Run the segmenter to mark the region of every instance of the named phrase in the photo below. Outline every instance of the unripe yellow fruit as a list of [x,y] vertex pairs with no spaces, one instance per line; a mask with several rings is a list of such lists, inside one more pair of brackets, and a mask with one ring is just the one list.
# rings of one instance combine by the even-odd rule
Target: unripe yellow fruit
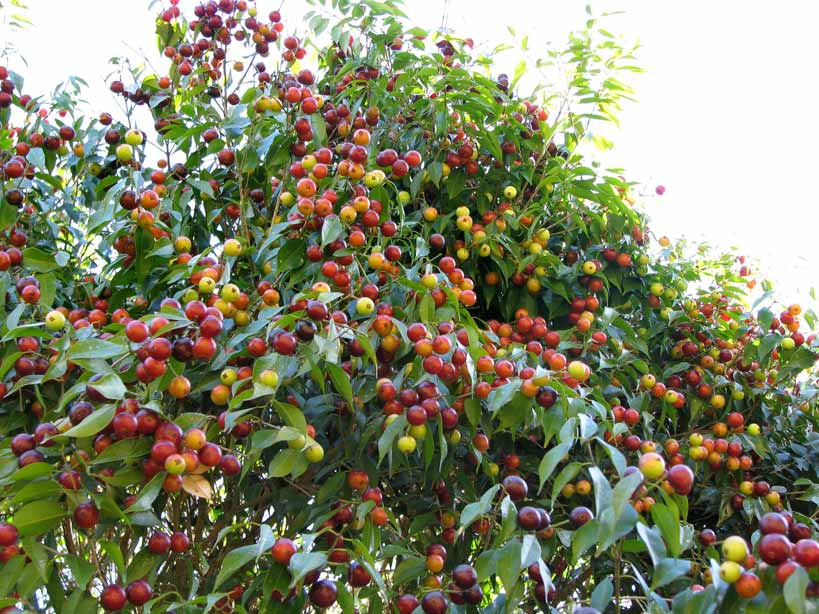
[[405,454],[409,454],[415,451],[417,444],[416,439],[408,435],[404,435],[398,439],[397,444],[398,449]]
[[235,257],[239,256],[242,252],[242,245],[238,240],[234,239],[228,239],[224,245],[224,251],[225,255],[231,257]]
[[720,567],[720,575],[723,580],[728,583],[731,584],[735,583],[740,577],[742,573],[742,568],[738,563],[731,561],[725,561]]
[[749,553],[747,543],[741,536],[731,536],[726,538],[722,545],[722,551],[723,555],[727,561],[731,561],[737,563],[742,563],[746,560]]
[[317,443],[313,443],[305,449],[304,453],[307,460],[311,463],[317,463],[321,461],[324,457],[324,450],[322,446]]

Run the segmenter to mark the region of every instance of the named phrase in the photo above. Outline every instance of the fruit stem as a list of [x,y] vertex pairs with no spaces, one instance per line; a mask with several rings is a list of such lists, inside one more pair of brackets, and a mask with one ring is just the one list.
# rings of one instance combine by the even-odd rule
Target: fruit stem
[[616,614],[621,614],[621,544],[619,541],[615,548],[614,559],[614,578],[615,600],[615,608]]

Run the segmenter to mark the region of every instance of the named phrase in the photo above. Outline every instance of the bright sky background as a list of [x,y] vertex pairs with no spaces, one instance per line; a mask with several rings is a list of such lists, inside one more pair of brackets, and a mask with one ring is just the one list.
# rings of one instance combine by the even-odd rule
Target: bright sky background
[[[690,0],[684,3],[649,0],[599,0],[593,4],[595,12],[625,10],[625,14],[609,18],[607,29],[642,43],[638,61],[648,72],[631,78],[639,100],[621,113],[621,132],[614,134],[615,148],[604,161],[627,169],[629,179],[643,182],[649,192],[659,183],[666,187],[665,195],[646,202],[655,234],[709,241],[723,247],[738,246],[742,252],[760,261],[767,276],[775,281],[782,301],[807,300],[807,289],[819,284],[817,247],[814,242],[819,220],[819,196],[816,188],[819,115],[814,108],[819,90],[819,40],[814,31],[819,19],[819,2],[784,0],[776,3]],[[29,0],[28,16],[35,24],[23,33],[10,36],[28,63],[26,93],[47,93],[65,75],[79,75],[90,83],[89,99],[95,111],[115,109],[102,79],[111,72],[108,58],[141,50],[154,59],[153,11],[147,11],[148,0]],[[583,26],[585,2],[544,0],[448,0],[447,26],[461,35],[488,42],[511,42],[506,26],[513,26],[519,34],[528,33],[532,53],[549,41],[560,46],[569,30]],[[433,29],[442,25],[445,0],[411,0],[405,9],[414,24]],[[306,7],[301,0],[284,0],[282,12],[287,29]],[[260,15],[279,7],[279,0],[259,0]],[[511,51],[507,68],[512,71],[518,60]]]

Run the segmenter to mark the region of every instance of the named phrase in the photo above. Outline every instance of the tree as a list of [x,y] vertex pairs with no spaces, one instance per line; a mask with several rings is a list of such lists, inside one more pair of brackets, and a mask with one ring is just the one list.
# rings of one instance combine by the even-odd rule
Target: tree
[[[47,101],[25,95],[21,75],[2,67],[0,148],[3,162],[0,364],[0,591],[2,612],[293,612],[313,608],[344,612],[805,612],[814,607],[819,544],[814,541],[817,469],[814,368],[817,341],[799,331],[816,318],[796,305],[783,308],[766,292],[752,308],[746,302],[754,283],[746,263],[654,239],[638,207],[635,185],[584,158],[582,147],[632,92],[620,75],[633,69],[633,56],[595,18],[543,62],[561,63],[567,87],[529,99],[515,91],[526,64],[512,78],[492,73],[492,59],[474,52],[472,41],[408,28],[395,3],[334,1],[311,12],[305,39],[287,33],[278,11],[262,17],[244,0],[219,0],[197,6],[188,22],[173,1],[156,20],[159,44],[169,62],[166,76],[135,69],[109,85],[124,106],[120,117],[80,115],[73,86]],[[134,123],[150,112],[154,129]]]

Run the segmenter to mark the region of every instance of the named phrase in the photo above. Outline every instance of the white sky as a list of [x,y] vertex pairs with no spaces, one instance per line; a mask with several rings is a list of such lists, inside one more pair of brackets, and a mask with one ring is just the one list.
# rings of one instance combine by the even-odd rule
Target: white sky
[[[723,0],[675,2],[648,0],[597,0],[594,11],[627,11],[609,19],[607,29],[643,43],[638,62],[649,70],[632,78],[639,102],[626,108],[621,116],[622,131],[614,134],[615,148],[605,162],[627,169],[629,179],[643,182],[651,192],[656,184],[664,184],[667,193],[646,203],[655,234],[703,240],[726,247],[733,245],[762,263],[763,270],[776,282],[781,301],[806,300],[808,287],[819,284],[814,237],[819,219],[819,199],[815,187],[819,115],[813,108],[819,88],[819,39],[813,30],[819,21],[819,2],[791,0],[775,2]],[[11,37],[28,63],[26,91],[33,94],[48,92],[65,75],[79,75],[90,83],[94,111],[116,109],[101,79],[111,72],[109,57],[143,51],[156,58],[153,22],[155,10],[147,11],[148,0],[28,0],[32,27]],[[447,26],[461,35],[492,43],[510,41],[507,24],[528,35],[532,52],[549,41],[560,46],[569,30],[583,25],[585,2],[544,0],[449,0]],[[432,28],[442,25],[444,0],[410,0],[405,8],[415,25]],[[284,0],[282,12],[287,30],[306,7],[301,0]],[[260,15],[279,7],[279,0],[259,0]],[[510,51],[509,70],[517,63]]]

